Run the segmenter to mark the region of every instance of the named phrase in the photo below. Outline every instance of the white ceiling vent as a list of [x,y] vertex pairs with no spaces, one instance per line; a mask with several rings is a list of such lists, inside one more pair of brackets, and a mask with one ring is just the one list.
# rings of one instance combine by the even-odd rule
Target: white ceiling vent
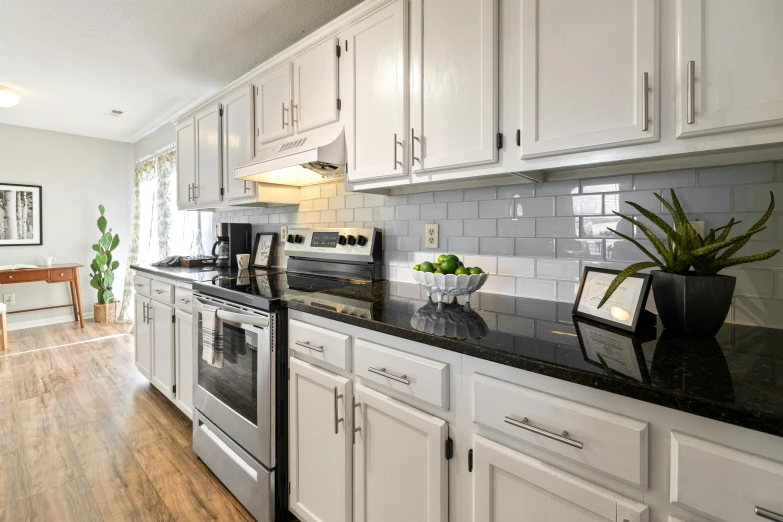
[[110,109],[103,114],[113,117],[118,117],[125,113],[126,111],[121,110],[117,109]]

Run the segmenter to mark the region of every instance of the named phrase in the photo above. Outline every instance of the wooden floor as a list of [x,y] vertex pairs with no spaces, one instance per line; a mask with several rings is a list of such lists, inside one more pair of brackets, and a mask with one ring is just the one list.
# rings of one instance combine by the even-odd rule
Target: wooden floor
[[76,522],[101,521],[149,521],[254,520],[191,450],[192,422],[137,372],[133,363],[133,338],[127,325],[102,326],[89,322],[83,332],[72,323],[9,332],[9,350],[0,353],[0,521],[13,520]]

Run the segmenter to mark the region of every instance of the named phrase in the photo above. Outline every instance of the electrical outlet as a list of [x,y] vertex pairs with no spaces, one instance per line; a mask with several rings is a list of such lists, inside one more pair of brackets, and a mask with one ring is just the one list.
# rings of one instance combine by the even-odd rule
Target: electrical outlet
[[281,241],[284,242],[287,240],[288,232],[288,226],[286,225],[282,225],[281,228]]
[[429,248],[434,249],[438,248],[438,224],[425,224],[425,248]]
[[695,220],[693,221],[688,221],[691,225],[702,238],[705,237],[706,232],[706,228],[705,221]]
[[15,296],[14,292],[9,294],[3,294],[3,301],[6,305],[10,305],[15,304]]

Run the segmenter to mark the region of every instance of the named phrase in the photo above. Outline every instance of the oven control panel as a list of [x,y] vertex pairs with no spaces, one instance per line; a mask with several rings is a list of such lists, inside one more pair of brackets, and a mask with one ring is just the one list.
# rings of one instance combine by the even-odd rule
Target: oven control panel
[[296,257],[318,259],[324,260],[374,262],[373,255],[375,242],[380,240],[381,235],[379,230],[374,228],[340,228],[318,229],[301,229],[289,228],[287,237],[282,238],[286,255]]

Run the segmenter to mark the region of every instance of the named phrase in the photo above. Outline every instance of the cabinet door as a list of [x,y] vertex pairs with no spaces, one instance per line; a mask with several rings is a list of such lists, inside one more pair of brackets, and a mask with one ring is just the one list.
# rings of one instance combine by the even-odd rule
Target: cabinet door
[[337,105],[338,94],[338,62],[337,49],[338,41],[334,38],[330,38],[299,56],[293,62],[294,84],[293,109],[292,116],[296,132],[301,132],[335,122],[339,120],[339,113]]
[[148,310],[151,300],[136,294],[135,299],[135,363],[137,368],[142,375],[149,380],[151,380],[152,356],[152,339],[151,326],[147,319],[148,315]]
[[292,357],[290,363],[289,404],[289,468],[290,487],[289,506],[302,522],[346,522],[352,519],[352,417],[352,384],[349,380],[317,368]]
[[496,162],[498,157],[496,138],[498,127],[498,73],[497,0],[412,0],[411,5],[411,123],[413,166],[414,171],[443,169]]
[[646,522],[649,518],[648,507],[622,497],[610,491],[564,472],[540,461],[479,436],[474,437],[474,520],[485,522],[624,522]]
[[407,2],[398,0],[352,27],[343,38],[348,42],[343,57],[343,71],[346,76],[345,116],[350,123],[346,128],[348,163],[347,177],[351,182],[377,178],[406,176],[411,162],[407,150],[409,139],[407,129],[408,71],[405,57],[407,8]]
[[193,194],[194,186],[196,182],[195,157],[195,137],[193,117],[176,126],[177,168],[177,201],[178,207],[184,208],[195,204]]
[[447,423],[358,384],[356,390],[356,405],[355,480],[355,522],[362,522],[446,522],[448,518],[448,463],[445,457],[445,446],[448,435]]
[[598,0],[587,2],[580,0],[523,0],[521,12],[521,117],[522,157],[531,157],[613,147],[657,140],[659,133],[658,100],[658,0]]
[[254,87],[250,85],[242,88],[222,100],[223,113],[222,118],[222,128],[223,148],[222,152],[223,166],[223,174],[224,200],[234,200],[255,196],[256,186],[255,182],[234,179],[234,169],[250,162],[253,158],[255,149],[254,98]]
[[152,300],[151,304],[152,314],[152,376],[151,381],[166,397],[174,399],[175,366],[174,349],[174,308]]
[[195,115],[196,155],[196,173],[197,177],[196,190],[196,201],[199,205],[220,202],[221,198],[222,180],[221,145],[221,106],[216,104]]
[[255,82],[256,88],[256,114],[257,136],[259,143],[267,143],[291,135],[293,131],[291,123],[292,87],[291,76],[292,63],[287,62],[266,73]]
[[193,398],[193,391],[194,355],[196,348],[193,343],[192,320],[191,314],[176,310],[175,348],[176,372],[176,393],[175,402],[182,411],[192,418]]
[[[746,2],[734,2],[730,0],[677,0],[677,55],[678,137],[696,136],[752,128],[783,125],[783,66],[783,32],[780,28],[783,17],[783,3],[778,0],[757,0]],[[693,62],[691,71],[688,63]]]

